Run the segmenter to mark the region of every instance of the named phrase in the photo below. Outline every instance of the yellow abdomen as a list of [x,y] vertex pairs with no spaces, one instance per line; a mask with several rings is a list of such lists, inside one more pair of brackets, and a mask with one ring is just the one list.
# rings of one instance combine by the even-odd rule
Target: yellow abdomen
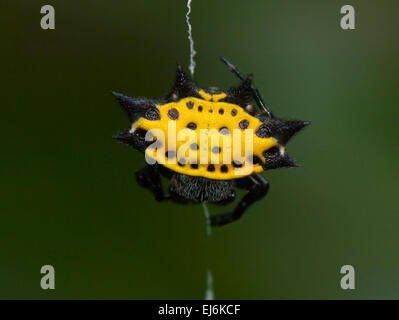
[[261,125],[261,121],[245,112],[241,107],[230,103],[220,102],[210,95],[204,99],[188,97],[176,102],[171,102],[157,107],[160,113],[160,120],[153,121],[141,118],[133,124],[133,130],[140,128],[151,132],[156,138],[156,147],[152,146],[146,149],[146,156],[154,159],[159,163],[176,172],[187,175],[196,176],[219,180],[226,180],[239,178],[263,171],[262,164],[266,161],[261,153],[278,144],[274,137],[266,138],[260,138],[254,134],[257,128]]

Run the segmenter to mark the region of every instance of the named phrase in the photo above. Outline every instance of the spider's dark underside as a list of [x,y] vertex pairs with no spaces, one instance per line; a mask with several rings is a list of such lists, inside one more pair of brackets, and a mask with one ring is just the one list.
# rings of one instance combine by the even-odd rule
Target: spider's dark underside
[[[289,139],[310,122],[292,120],[288,121],[275,118],[269,111],[263,102],[258,91],[252,84],[252,76],[245,78],[240,71],[226,59],[221,59],[243,82],[237,87],[224,91],[215,88],[201,89],[178,67],[176,80],[172,92],[162,98],[156,100],[144,98],[131,98],[119,93],[113,92],[131,122],[131,127],[113,137],[144,153],[151,142],[145,141],[146,130],[139,126],[140,121],[149,121],[154,124],[161,120],[162,107],[170,103],[179,103],[184,99],[184,112],[189,112],[196,108],[196,117],[221,117],[225,111],[220,105],[233,107],[228,116],[243,116],[256,120],[259,125],[254,132],[254,137],[261,141],[272,140],[274,144],[264,148],[258,157],[254,154],[252,160],[259,170],[248,175],[232,177],[231,172],[241,166],[233,158],[231,164],[219,166],[208,165],[200,168],[197,164],[178,163],[177,168],[158,163],[148,165],[137,171],[136,176],[138,182],[141,186],[150,190],[158,201],[171,200],[180,203],[193,203],[208,202],[218,204],[227,204],[235,199],[235,188],[241,188],[248,191],[232,211],[221,215],[212,216],[210,220],[211,226],[220,226],[239,219],[249,206],[266,195],[270,184],[259,172],[265,170],[287,167],[294,167],[298,165],[285,154],[285,146]],[[164,192],[161,182],[161,174],[171,180],[168,192]],[[167,116],[176,122],[181,114],[174,108],[168,111]],[[206,106],[210,103],[216,106],[215,111],[219,110],[219,114],[210,109],[208,114],[202,105]],[[238,127],[244,131],[248,126],[248,121],[239,121]],[[186,102],[188,97],[195,101],[205,101],[196,107],[192,101]],[[196,127],[191,121],[186,127],[195,131]],[[259,107],[260,113],[255,110],[255,104]],[[229,178],[224,179],[223,173]],[[214,173],[216,178],[210,178]],[[171,157],[171,153],[165,155]]]

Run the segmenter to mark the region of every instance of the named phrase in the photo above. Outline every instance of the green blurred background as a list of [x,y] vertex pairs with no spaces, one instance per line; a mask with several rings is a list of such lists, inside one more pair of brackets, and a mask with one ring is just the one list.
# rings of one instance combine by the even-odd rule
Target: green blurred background
[[[254,205],[239,222],[216,230],[207,239],[202,206],[155,203],[149,192],[137,186],[133,173],[146,163],[139,153],[111,139],[112,135],[129,125],[109,91],[114,90],[134,96],[158,97],[169,91],[174,79],[176,61],[188,68],[189,50],[185,20],[185,1],[70,1],[2,0],[0,4],[1,60],[1,128],[2,136],[0,252],[0,298],[77,299],[202,299],[205,293],[207,268],[213,271],[215,297],[221,299],[308,299],[399,298],[398,167],[399,158],[397,121],[399,114],[398,1],[349,1],[356,9],[356,30],[344,31],[340,27],[342,1],[217,1],[193,0],[192,17],[197,63],[195,80],[204,87],[215,85],[226,89],[238,82],[217,58],[226,55],[246,73],[254,72],[256,85],[276,116],[312,120],[312,125],[295,138],[287,148],[302,167],[265,173],[271,184],[268,197]],[[356,272],[356,290],[340,289],[340,267],[346,264],[354,265]],[[56,274],[56,290],[40,289],[40,267],[46,264],[54,265]],[[53,4],[56,14],[56,30],[42,30],[40,9],[43,4]],[[209,206],[212,213],[221,212],[220,208]]]

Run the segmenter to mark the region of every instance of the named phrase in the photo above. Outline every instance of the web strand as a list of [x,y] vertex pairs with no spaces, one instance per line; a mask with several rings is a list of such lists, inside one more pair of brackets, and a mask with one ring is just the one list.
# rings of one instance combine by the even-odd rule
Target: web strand
[[193,78],[195,69],[196,63],[194,59],[196,52],[194,48],[194,40],[192,34],[192,28],[190,20],[191,6],[191,4],[192,0],[188,0],[187,3],[187,7],[186,22],[188,29],[188,38],[190,45],[190,61],[189,70],[192,78]]
[[[190,21],[191,5],[192,0],[187,0],[187,5],[186,22],[188,30],[188,38],[190,46],[190,61],[189,70],[192,78],[193,78],[195,69],[196,63],[194,58],[196,54],[194,47],[194,40],[192,34],[192,26]],[[209,268],[206,275],[206,280],[207,288],[205,294],[205,300],[214,300],[213,281],[212,271]],[[211,233],[211,227],[209,221],[210,215],[205,202],[202,202],[203,209],[206,221],[206,228],[207,236],[210,237]]]

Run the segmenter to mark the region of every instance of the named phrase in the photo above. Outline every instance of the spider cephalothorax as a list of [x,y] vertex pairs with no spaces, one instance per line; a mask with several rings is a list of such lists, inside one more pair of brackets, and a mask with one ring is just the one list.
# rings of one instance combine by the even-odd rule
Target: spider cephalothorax
[[[217,226],[223,225],[239,218],[250,204],[266,195],[269,184],[260,173],[265,170],[297,166],[295,162],[285,153],[285,145],[292,136],[310,122],[302,121],[288,121],[275,118],[265,106],[258,91],[252,84],[252,77],[244,78],[240,71],[224,58],[222,60],[243,82],[238,86],[225,91],[215,88],[201,89],[178,67],[176,80],[172,92],[163,98],[155,100],[144,98],[132,98],[113,92],[131,122],[131,127],[115,136],[117,140],[127,144],[144,153],[149,164],[135,174],[140,185],[151,190],[158,201],[170,199],[180,203],[193,202],[208,202],[222,204],[232,201],[235,197],[234,187],[248,189],[247,193],[232,212],[210,218],[211,225]],[[161,174],[171,179],[168,193],[164,193],[160,178]],[[255,103],[261,110],[261,114],[255,111]],[[242,149],[246,150],[242,157]]]

